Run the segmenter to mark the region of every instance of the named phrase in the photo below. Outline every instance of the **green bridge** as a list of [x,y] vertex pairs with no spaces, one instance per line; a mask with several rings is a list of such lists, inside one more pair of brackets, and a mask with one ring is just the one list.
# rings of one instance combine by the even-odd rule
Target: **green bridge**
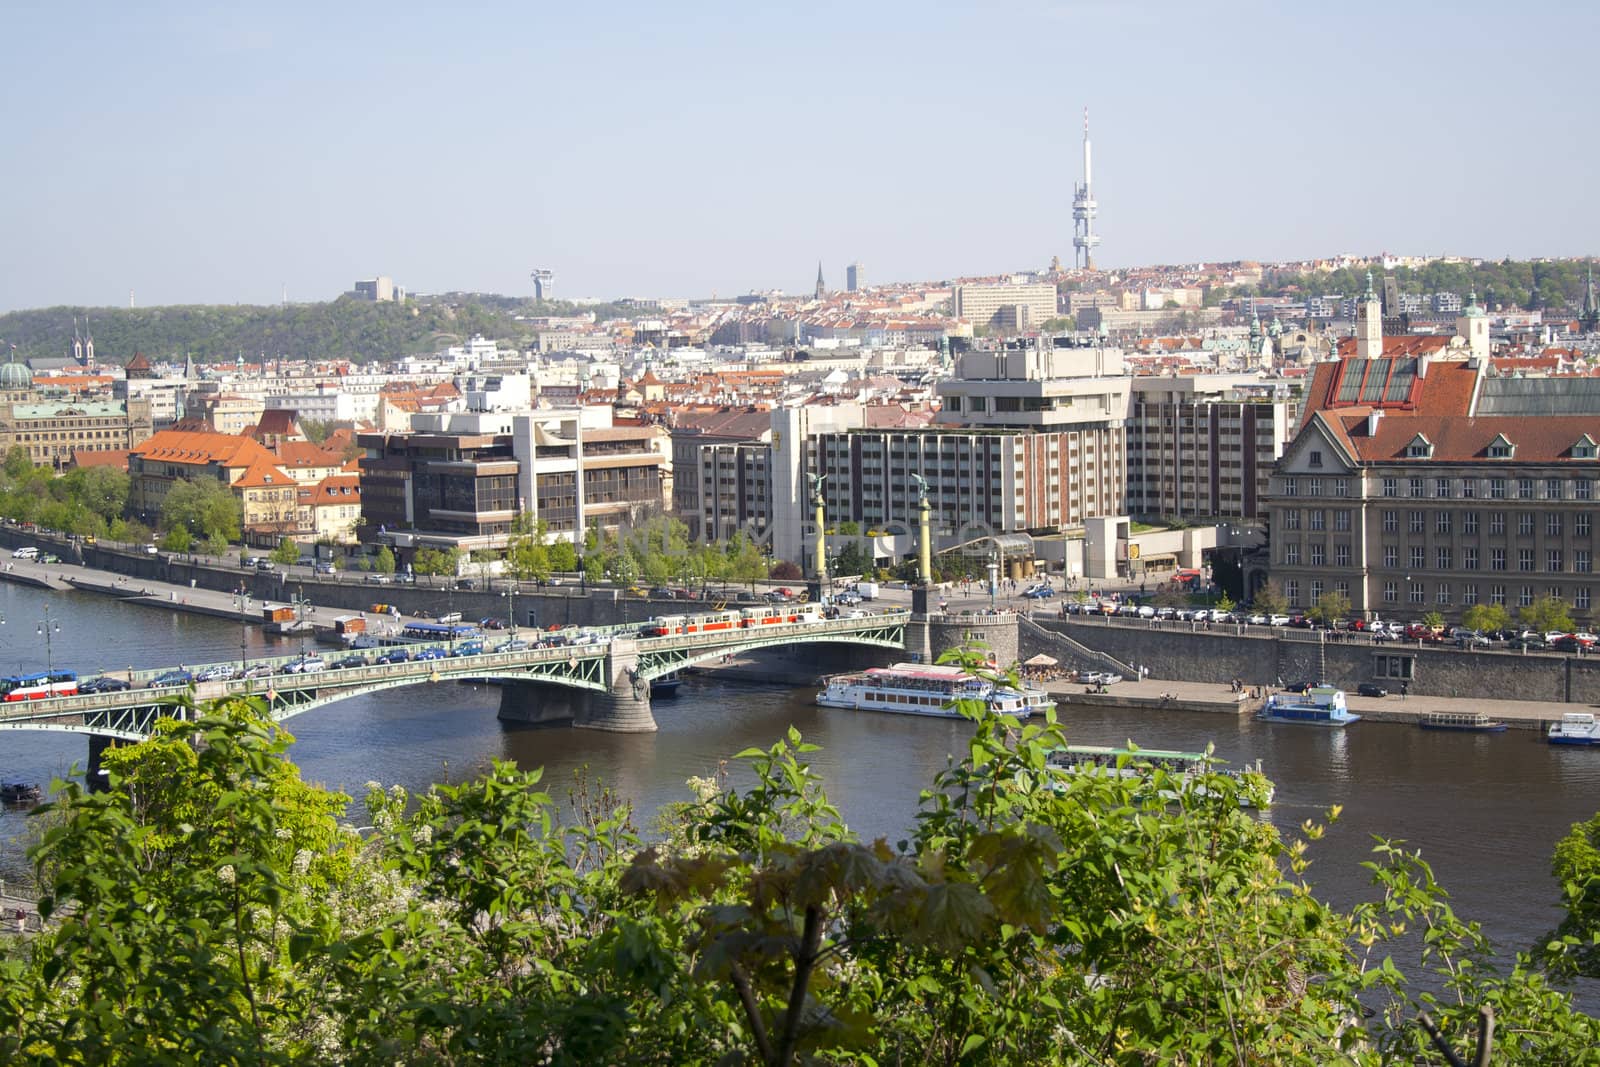
[[[638,733],[657,729],[649,698],[651,681],[685,667],[737,653],[804,643],[833,643],[903,650],[910,611],[894,610],[843,618],[657,637],[638,637],[638,625],[588,632],[589,639],[559,646],[367,665],[299,674],[278,672],[299,656],[251,660],[239,665],[261,676],[195,683],[192,693],[197,702],[244,694],[265,698],[273,720],[283,721],[310,710],[359,695],[399,687],[467,679],[488,679],[502,684],[501,719],[532,723],[563,723],[603,730]],[[91,763],[97,763],[98,752],[114,740],[137,741],[149,736],[157,719],[183,713],[175,688],[150,688],[150,683],[173,668],[128,672],[128,690],[76,695],[0,705],[0,728],[91,734]],[[406,643],[407,649],[451,649],[447,643]],[[582,632],[570,630],[538,637],[573,636]],[[187,664],[184,668],[199,674],[207,665]]]

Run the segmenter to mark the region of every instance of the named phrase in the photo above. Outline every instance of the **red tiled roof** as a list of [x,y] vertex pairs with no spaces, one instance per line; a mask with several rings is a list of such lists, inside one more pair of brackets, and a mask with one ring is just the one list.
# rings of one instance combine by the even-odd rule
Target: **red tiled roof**
[[71,465],[76,468],[99,467],[110,467],[126,471],[128,467],[129,450],[107,450],[101,451],[74,449],[72,455]]
[[182,465],[205,466],[214,462],[225,468],[249,467],[261,461],[272,463],[272,455],[255,441],[245,437],[212,432],[171,429],[158,432],[130,452],[141,459]]
[[[1371,436],[1366,433],[1366,418],[1343,416],[1338,419],[1345,440],[1362,462],[1389,462],[1406,460],[1406,450],[1420,433],[1433,447],[1432,462],[1537,463],[1570,462],[1597,465],[1595,459],[1574,459],[1570,449],[1586,435],[1600,442],[1600,424],[1593,416],[1499,416],[1457,417],[1424,415],[1391,415],[1380,418]],[[1487,448],[1502,434],[1515,447],[1512,460],[1490,459]]]
[[343,461],[340,455],[308,441],[284,441],[275,450],[278,463],[288,468],[321,467],[339,467]]
[[[1315,364],[1314,377],[1305,391],[1307,416],[1320,411],[1364,411],[1373,407],[1438,415],[1462,416],[1469,413],[1479,371],[1463,359],[1431,360],[1420,375],[1417,358],[1408,356],[1378,360],[1364,360],[1352,357]],[[1401,375],[1413,375],[1408,386]]]
[[254,461],[242,475],[231,483],[233,488],[260,488],[294,486],[294,479],[271,462],[270,455]]

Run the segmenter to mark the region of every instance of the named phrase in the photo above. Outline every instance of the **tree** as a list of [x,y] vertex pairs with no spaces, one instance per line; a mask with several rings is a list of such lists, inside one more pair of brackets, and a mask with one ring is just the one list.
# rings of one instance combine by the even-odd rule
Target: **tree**
[[229,546],[227,541],[219,535],[214,534],[205,541],[204,551],[211,556],[220,559],[227,551]]
[[240,536],[242,515],[241,502],[225,484],[213,478],[180,479],[169,488],[162,505],[162,520],[165,527],[184,526],[194,537],[209,538],[215,535],[229,541],[237,540]]
[[4,473],[9,480],[16,481],[28,475],[35,468],[27,448],[21,445],[13,445],[7,452],[4,463]]
[[1442,630],[1445,624],[1444,616],[1441,612],[1434,610],[1424,614],[1421,621],[1423,625],[1434,631]]
[[1223,612],[1231,612],[1237,604],[1225,591],[1218,596],[1214,607]]
[[190,551],[194,543],[194,537],[185,526],[177,525],[167,530],[161,539],[160,546],[163,550],[176,553],[186,553]]
[[289,538],[282,538],[269,557],[276,563],[284,565],[295,565],[301,560],[301,551],[299,543]]
[[461,557],[460,549],[453,547],[439,550],[425,547],[417,550],[412,564],[414,572],[420,575],[437,576],[453,576],[459,572]]
[[394,575],[396,568],[396,561],[393,553],[389,546],[385,545],[380,547],[372,563],[373,569],[378,573],[386,575]]
[[1348,596],[1341,592],[1334,590],[1323,594],[1306,614],[1325,626],[1332,626],[1349,615],[1351,606]]
[[1288,609],[1288,602],[1280,584],[1276,580],[1270,579],[1257,590],[1252,602],[1257,611],[1270,615],[1281,615],[1286,613]]
[[1522,624],[1533,630],[1543,633],[1557,631],[1570,632],[1575,628],[1565,600],[1553,595],[1546,595],[1519,609],[1519,618]]
[[874,571],[875,562],[869,552],[865,549],[860,541],[852,540],[845,544],[838,554],[835,561],[835,573],[839,575],[864,575]]
[[578,570],[578,561],[576,549],[571,542],[563,540],[554,542],[549,548],[549,566],[554,571],[564,573],[571,573]]
[[1539,949],[1550,969],[1559,976],[1600,978],[1600,813],[1586,822],[1574,824],[1567,835],[1557,843],[1551,870],[1561,887],[1565,915],[1557,929],[1541,938]]
[[1484,633],[1508,630],[1510,624],[1510,614],[1504,606],[1497,604],[1480,603],[1471,606],[1463,613],[1463,623],[1467,628]]

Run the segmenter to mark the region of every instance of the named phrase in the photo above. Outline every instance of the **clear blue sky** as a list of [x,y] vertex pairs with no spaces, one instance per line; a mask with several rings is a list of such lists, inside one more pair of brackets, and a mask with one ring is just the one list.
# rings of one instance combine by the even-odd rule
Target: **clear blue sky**
[[92,4],[26,1],[7,5],[0,192],[0,308],[74,304],[229,302],[324,299],[380,272],[419,292],[461,288],[525,294],[532,267],[554,268],[558,296],[726,295],[758,288],[809,289],[820,258],[833,285],[856,258],[874,280],[936,278],[1040,266],[1071,254],[1070,185],[1079,175],[1080,109],[1091,108],[1105,265],[1305,256],[1347,252],[1573,255],[1597,252],[1595,109],[1586,76],[1600,28],[1600,5],[1544,0],[1496,4],[1003,0],[940,2],[364,4]]

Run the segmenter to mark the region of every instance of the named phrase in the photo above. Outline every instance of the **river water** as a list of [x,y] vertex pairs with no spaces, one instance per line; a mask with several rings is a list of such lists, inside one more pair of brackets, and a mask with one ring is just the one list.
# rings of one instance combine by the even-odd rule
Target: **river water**
[[[1209,742],[1230,762],[1261,760],[1278,789],[1270,819],[1286,832],[1340,804],[1343,817],[1313,849],[1312,879],[1321,895],[1345,907],[1367,895],[1367,875],[1359,868],[1377,835],[1402,839],[1421,849],[1462,915],[1479,920],[1501,948],[1523,948],[1560,919],[1549,861],[1554,844],[1572,825],[1600,811],[1600,750],[1548,746],[1530,730],[1496,735],[1454,735],[1370,722],[1342,731],[1267,725],[1232,716],[1178,712],[1095,710],[1065,716],[1074,743],[1115,745],[1130,739],[1145,747],[1198,751]],[[306,779],[359,796],[368,779],[421,791],[435,781],[459,780],[495,757],[546,768],[545,783],[559,799],[577,768],[636,802],[644,828],[660,804],[686,798],[685,779],[715,773],[720,761],[749,746],[771,746],[791,723],[822,750],[811,758],[845,819],[861,836],[899,839],[912,824],[918,793],[964,744],[971,729],[962,722],[817,708],[812,691],[717,681],[702,675],[687,679],[677,699],[656,701],[659,733],[641,735],[509,727],[497,721],[498,689],[444,684],[355,698],[290,720],[294,756]],[[0,584],[0,674],[44,669],[48,660],[86,672],[239,659],[241,626],[95,598]],[[87,759],[84,737],[31,731],[0,731],[0,779],[45,782]],[[0,875],[12,877],[26,868],[19,839],[25,818],[0,811]],[[298,640],[270,638],[251,628],[244,634],[248,655],[292,653]],[[38,631],[46,606],[60,627],[47,644]]]

